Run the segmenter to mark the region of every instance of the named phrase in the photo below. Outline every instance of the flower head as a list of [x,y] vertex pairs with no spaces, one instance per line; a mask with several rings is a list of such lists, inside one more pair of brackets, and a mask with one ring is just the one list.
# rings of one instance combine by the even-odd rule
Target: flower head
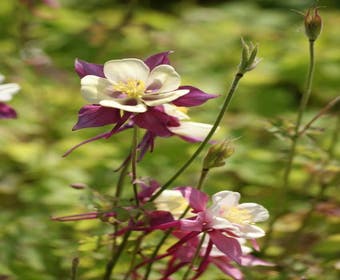
[[314,41],[317,39],[321,32],[322,26],[322,19],[318,13],[318,9],[316,8],[312,9],[308,9],[307,13],[306,13],[304,18],[305,32],[310,41]]
[[149,57],[144,61],[134,58],[107,61],[104,65],[94,64],[77,59],[75,63],[75,69],[81,80],[81,94],[90,104],[86,105],[80,109],[77,122],[72,130],[115,124],[114,128],[109,132],[98,135],[81,143],[68,151],[65,156],[76,148],[86,143],[103,138],[108,138],[120,131],[136,126],[147,130],[139,146],[142,156],[149,148],[152,152],[155,137],[169,137],[175,134],[187,141],[193,142],[202,141],[211,129],[210,125],[192,122],[188,122],[189,117],[184,113],[180,113],[179,107],[188,107],[201,105],[208,100],[218,95],[208,94],[193,86],[180,86],[180,76],[170,64],[168,56],[170,52],[163,52]]
[[[17,93],[20,89],[19,85],[15,83],[8,83],[6,84],[0,84],[0,119],[16,118],[18,116],[17,115],[14,109],[8,105],[4,103],[11,100],[13,95]],[[5,77],[0,74],[0,83],[2,83]]]
[[81,89],[83,97],[91,103],[100,104],[101,106],[120,109],[125,111],[137,113],[146,112],[148,106],[152,107],[170,102],[188,93],[188,89],[178,89],[180,85],[180,77],[173,67],[166,64],[162,64],[157,66],[151,70],[141,59],[129,58],[128,59],[112,60],[105,63],[103,67],[104,78],[93,75],[87,75],[81,79]]
[[254,203],[243,203],[239,204],[240,194],[236,192],[228,191],[222,191],[212,196],[213,204],[207,211],[211,219],[211,226],[216,229],[227,229],[231,231],[240,238],[258,238],[265,235],[264,231],[260,228],[254,225],[255,223],[267,220],[269,216],[268,211],[261,205]]

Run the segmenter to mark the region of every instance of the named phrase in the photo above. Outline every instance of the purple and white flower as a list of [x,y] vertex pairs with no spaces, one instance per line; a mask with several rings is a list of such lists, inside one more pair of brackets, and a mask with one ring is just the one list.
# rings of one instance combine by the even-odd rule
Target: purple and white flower
[[20,90],[20,86],[19,85],[15,83],[11,83],[1,84],[4,80],[4,76],[0,74],[0,119],[5,119],[14,118],[18,117],[16,112],[13,108],[3,102],[7,102],[11,100],[14,94],[15,94]]

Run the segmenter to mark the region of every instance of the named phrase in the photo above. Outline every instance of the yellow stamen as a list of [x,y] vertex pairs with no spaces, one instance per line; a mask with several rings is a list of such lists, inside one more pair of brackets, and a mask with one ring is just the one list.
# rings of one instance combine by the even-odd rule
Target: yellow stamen
[[233,223],[244,224],[248,224],[252,222],[252,216],[250,212],[246,209],[241,209],[236,207],[232,207],[227,210],[224,216],[226,219]]
[[132,80],[132,79],[125,82],[120,82],[116,85],[114,86],[114,90],[117,91],[121,92],[127,95],[128,97],[133,98],[140,98],[144,93],[146,89],[145,83],[143,81],[139,80]]

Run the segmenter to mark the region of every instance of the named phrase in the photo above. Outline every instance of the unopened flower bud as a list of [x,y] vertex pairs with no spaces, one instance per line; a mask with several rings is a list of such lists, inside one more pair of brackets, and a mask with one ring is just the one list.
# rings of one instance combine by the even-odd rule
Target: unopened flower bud
[[225,165],[225,160],[231,156],[234,152],[235,150],[233,146],[230,141],[223,141],[223,142],[212,145],[209,149],[203,161],[203,169],[208,169]]
[[242,54],[241,61],[238,68],[238,73],[243,74],[254,69],[260,61],[260,60],[262,60],[257,57],[258,46],[251,43],[251,42],[247,45],[243,39],[241,39],[242,45]]
[[310,41],[315,41],[320,34],[321,33],[322,25],[322,20],[319,14],[318,13],[318,9],[316,8],[312,9],[308,9],[307,13],[306,13],[304,18],[305,32]]

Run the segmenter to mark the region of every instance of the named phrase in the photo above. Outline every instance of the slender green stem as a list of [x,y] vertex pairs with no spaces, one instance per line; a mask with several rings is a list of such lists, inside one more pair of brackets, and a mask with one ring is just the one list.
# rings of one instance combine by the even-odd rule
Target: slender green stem
[[287,197],[289,189],[289,183],[290,175],[292,170],[294,158],[296,153],[296,148],[298,140],[300,135],[299,133],[302,120],[312,89],[312,84],[315,66],[314,49],[314,41],[309,40],[309,66],[307,78],[306,89],[302,97],[299,108],[298,114],[291,145],[289,153],[286,167],[284,171],[282,188],[281,189],[281,193],[279,197],[280,201],[280,207],[278,212],[273,218],[270,222],[267,233],[265,242],[264,240],[263,251],[267,248],[269,243],[270,243],[273,231],[273,228],[277,220],[286,212],[287,202]]
[[[125,179],[127,175],[130,164],[133,160],[133,156],[134,152],[132,151],[136,150],[136,143],[137,141],[135,136],[136,132],[134,130],[131,147],[131,156],[129,156],[127,160],[123,163],[117,183],[116,188],[115,196],[113,204],[113,208],[117,207],[122,191]],[[125,244],[127,240],[123,239],[123,242],[119,245],[121,246],[117,247],[117,240],[116,236],[114,236],[111,251],[111,257],[109,261],[106,266],[105,274],[103,279],[106,280],[110,280],[112,273],[116,263],[120,256],[125,246]],[[118,230],[118,223],[115,222],[113,225],[115,234]],[[130,232],[125,235],[130,236]]]
[[107,264],[105,274],[103,278],[103,280],[110,280],[114,268],[121,254],[124,249],[129,237],[131,233],[131,232],[129,229],[124,235],[122,242],[115,253]]
[[206,232],[204,232],[202,236],[199,244],[197,248],[196,249],[195,253],[192,260],[187,269],[184,275],[183,276],[182,280],[187,280],[189,276],[191,271],[195,264],[197,259],[198,259],[201,248],[203,244],[204,240],[206,236]]
[[282,191],[282,195],[280,198],[282,209],[280,209],[284,211],[286,205],[287,194],[289,186],[289,181],[290,175],[292,170],[293,162],[296,152],[296,148],[299,137],[299,132],[302,120],[312,89],[312,84],[315,65],[314,52],[314,41],[309,41],[309,67],[307,79],[307,85],[305,93],[303,95],[301,100],[295,127],[295,130],[289,154],[288,161],[284,174],[283,181]]
[[77,273],[79,262],[79,258],[77,257],[72,260],[71,276],[71,280],[76,280],[77,278]]
[[202,151],[213,135],[217,129],[226,111],[230,104],[235,91],[240,80],[243,76],[243,74],[238,72],[234,77],[234,78],[231,85],[222,107],[216,119],[212,128],[203,142],[202,142],[194,153],[172,177],[162,186],[150,200],[152,201],[158,197],[162,192],[164,190],[172,184],[189,166],[198,156]]
[[126,273],[123,280],[128,280],[129,277],[132,272],[135,265],[136,259],[137,256],[140,250],[143,238],[145,237],[145,233],[143,232],[137,239],[135,242],[135,247],[132,253],[132,255],[129,268]]
[[[117,207],[118,202],[122,192],[122,188],[124,184],[124,181],[126,177],[128,169],[131,159],[131,157],[129,157],[127,161],[125,161],[120,172],[120,175],[117,182],[115,195],[113,204],[113,208]],[[112,257],[113,257],[117,249],[117,238],[115,234],[113,238],[112,249]],[[114,229],[114,233],[116,233],[118,230],[118,224],[119,223],[115,222],[113,224]]]
[[144,275],[143,280],[147,280],[148,279],[151,272],[152,264],[153,264],[152,260],[156,257],[160,249],[166,240],[170,235],[172,233],[173,229],[169,228],[165,233],[162,238],[157,245],[150,258],[151,260],[148,264],[146,268],[146,271]]
[[132,177],[132,182],[134,194],[135,202],[137,207],[139,206],[138,193],[136,180],[137,178],[137,152],[138,134],[138,127],[136,126],[134,126],[133,131],[133,136],[131,154],[131,159]]
[[198,184],[197,185],[197,189],[200,190],[202,189],[203,185],[204,182],[210,170],[211,169],[202,169],[201,172]]

